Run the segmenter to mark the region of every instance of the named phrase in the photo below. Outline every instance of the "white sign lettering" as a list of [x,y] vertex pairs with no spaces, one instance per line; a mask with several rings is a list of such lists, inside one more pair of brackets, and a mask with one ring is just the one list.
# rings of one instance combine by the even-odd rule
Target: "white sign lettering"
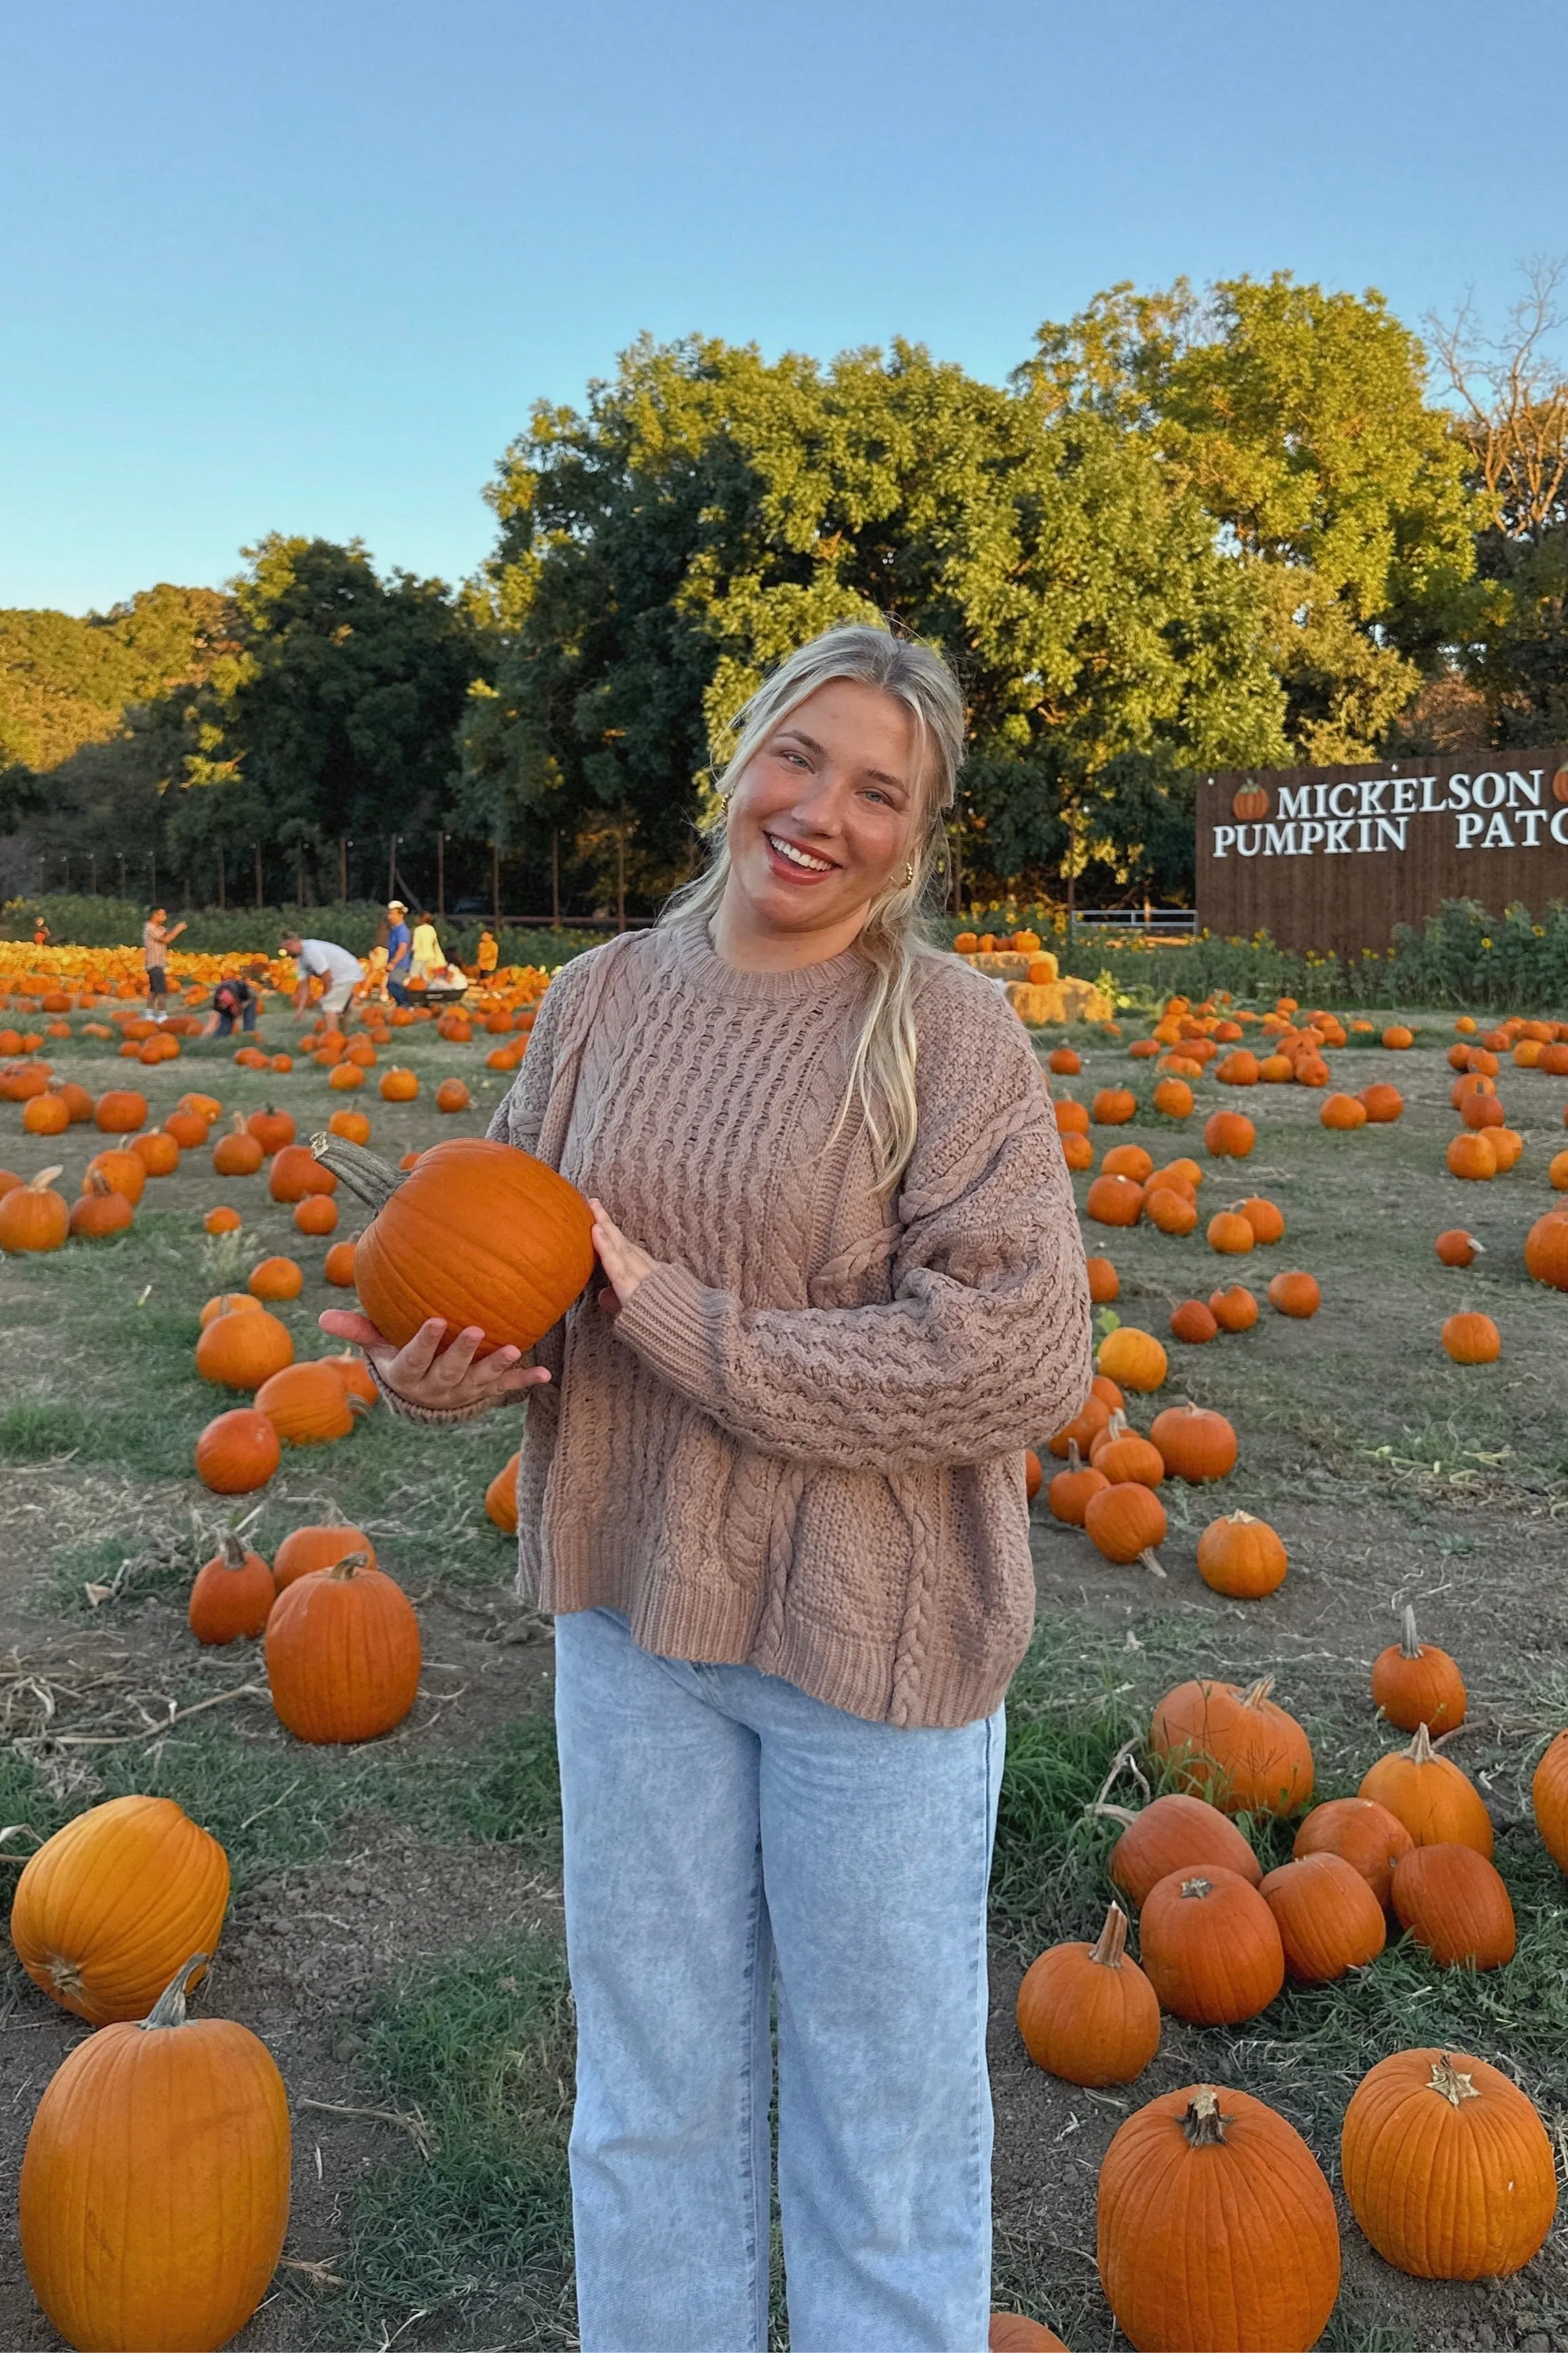
[[1455,845],[1460,851],[1568,847],[1568,801],[1562,801],[1564,770],[1552,781],[1557,807],[1543,798],[1544,769],[1452,773],[1440,786],[1436,776],[1402,776],[1279,786],[1273,816],[1256,815],[1267,803],[1267,786],[1249,786],[1236,796],[1237,808],[1247,808],[1247,819],[1213,826],[1212,855],[1241,859],[1405,852],[1412,818],[1453,819]]

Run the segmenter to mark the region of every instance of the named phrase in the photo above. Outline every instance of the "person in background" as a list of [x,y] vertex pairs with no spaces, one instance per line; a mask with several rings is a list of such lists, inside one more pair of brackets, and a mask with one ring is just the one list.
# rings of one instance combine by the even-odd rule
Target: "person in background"
[[433,921],[426,912],[418,914],[412,936],[410,981],[429,980],[434,972],[444,969],[446,961]]
[[237,1018],[247,1033],[255,1032],[260,999],[259,982],[265,975],[265,965],[255,965],[244,975],[226,975],[215,988],[211,1011],[200,1035],[204,1037],[232,1035]]
[[388,997],[387,973],[391,923],[390,915],[384,914],[379,921],[368,960],[365,1002],[385,1003]]
[[292,935],[281,939],[281,951],[295,959],[299,978],[292,1002],[296,1014],[301,1016],[310,1008],[310,978],[321,976],[326,985],[317,1008],[323,1018],[341,1029],[346,1026],[352,997],[363,975],[361,961],[338,944]]
[[487,927],[481,931],[476,955],[475,976],[482,982],[492,976],[499,963],[499,947],[492,932]]
[[187,927],[183,921],[171,928],[166,924],[166,911],[160,907],[153,909],[142,931],[142,950],[147,976],[150,1005],[154,1018],[161,1020],[165,1017],[167,993],[166,950]]
[[36,948],[40,949],[47,947],[50,943],[51,935],[46,920],[40,915],[35,924],[33,932],[33,943]]
[[389,922],[386,972],[387,992],[397,1005],[406,1008],[412,1001],[407,989],[412,953],[412,936],[406,919],[407,911],[404,902],[395,900],[388,902],[387,913]]

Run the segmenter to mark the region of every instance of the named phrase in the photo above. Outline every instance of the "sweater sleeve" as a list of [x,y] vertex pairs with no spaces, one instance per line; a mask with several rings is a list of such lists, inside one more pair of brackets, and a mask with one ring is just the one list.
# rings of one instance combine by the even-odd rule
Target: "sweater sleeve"
[[1003,1024],[971,997],[958,1036],[921,1050],[921,1135],[900,1196],[889,1303],[841,1309],[752,1309],[672,1263],[658,1263],[616,1317],[616,1332],[659,1376],[749,1447],[803,1463],[868,1471],[979,1461],[1037,1442],[1072,1416],[1088,1392],[1091,1374],[1089,1307],[1083,1249],[1044,1077],[1016,1018],[996,1000]]

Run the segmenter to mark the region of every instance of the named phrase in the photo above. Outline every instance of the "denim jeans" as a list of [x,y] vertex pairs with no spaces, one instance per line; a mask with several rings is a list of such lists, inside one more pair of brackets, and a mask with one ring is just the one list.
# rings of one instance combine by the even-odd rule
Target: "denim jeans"
[[770,2232],[771,1994],[777,1998],[779,2184],[792,2353],[984,2353],[989,2317],[992,2116],[984,2052],[987,1997],[985,1902],[1005,1737],[1003,1713],[957,1729],[903,1730],[854,1717],[748,1666],[681,1663],[639,1651],[621,1613],[601,1609],[556,1618],[556,1714],[563,1804],[565,1926],[578,2028],[577,2096],[570,2150],[583,2353],[766,2353]]

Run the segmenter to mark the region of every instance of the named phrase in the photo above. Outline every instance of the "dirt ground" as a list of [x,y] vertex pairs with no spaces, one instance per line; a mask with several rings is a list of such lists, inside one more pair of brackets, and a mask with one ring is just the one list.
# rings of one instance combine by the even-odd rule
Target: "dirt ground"
[[[329,1760],[300,1751],[270,1715],[257,1644],[199,1653],[184,1622],[184,1589],[223,1519],[187,1472],[191,1440],[218,1402],[189,1367],[196,1308],[265,1250],[289,1250],[307,1270],[304,1295],[283,1314],[310,1354],[324,1242],[303,1240],[257,1181],[220,1183],[200,1152],[148,1191],[135,1232],[115,1246],[0,1267],[0,1704],[17,1790],[54,1820],[121,1787],[162,1787],[206,1817],[235,1861],[236,1898],[205,2005],[253,2027],[283,2069],[295,2115],[294,2202],[283,2273],[237,2345],[249,2353],[333,2347],[551,2348],[573,2342],[563,2263],[546,2252],[525,2277],[432,2275],[427,2295],[375,2289],[365,2215],[417,2192],[424,2114],[384,2088],[385,2000],[467,1949],[558,1930],[559,1899],[533,1783],[514,1780],[510,1741],[548,1709],[550,1631],[510,1596],[510,1548],[482,1517],[481,1495],[516,1430],[430,1436],[373,1419],[341,1447],[290,1455],[266,1494],[258,1543],[331,1511],[364,1526],[420,1608],[426,1664],[414,1716],[385,1742]],[[1223,1490],[1172,1493],[1164,1580],[1104,1564],[1081,1536],[1036,1516],[1041,1673],[1019,1708],[1142,1715],[1163,1689],[1194,1672],[1277,1676],[1276,1695],[1312,1730],[1321,1796],[1347,1793],[1384,1746],[1366,1679],[1405,1600],[1466,1669],[1472,1716],[1452,1752],[1484,1788],[1521,1915],[1521,1959],[1506,1971],[1436,1989],[1443,2036],[1512,2068],[1568,2146],[1568,2005],[1548,2000],[1568,1961],[1557,1883],[1542,1878],[1528,1818],[1528,1776],[1545,1739],[1568,1719],[1568,1426],[1563,1411],[1563,1302],[1524,1278],[1521,1234],[1547,1202],[1545,1162],[1563,1143],[1563,1084],[1505,1068],[1499,1088],[1528,1145],[1519,1169],[1491,1187],[1447,1176],[1448,1020],[1426,1014],[1416,1052],[1337,1055],[1336,1085],[1394,1076],[1410,1106],[1398,1126],[1328,1136],[1307,1090],[1258,1089],[1245,1103],[1261,1134],[1244,1168],[1205,1163],[1205,1208],[1260,1190],[1286,1209],[1286,1240],[1238,1264],[1146,1230],[1091,1234],[1121,1273],[1121,1316],[1163,1334],[1174,1301],[1300,1265],[1319,1274],[1325,1303],[1310,1324],[1265,1313],[1253,1333],[1172,1352],[1166,1390],[1227,1411],[1241,1432],[1241,1462]],[[1065,1815],[1034,1920],[998,1919],[993,2005],[998,2299],[1051,2322],[1078,2353],[1120,2344],[1094,2274],[1094,2175],[1117,2123],[1145,2097],[1194,2080],[1247,2084],[1292,2116],[1337,2185],[1337,2115],[1370,2057],[1419,2035],[1415,1975],[1391,1954],[1336,2005],[1291,1995],[1247,2029],[1208,2033],[1168,2021],[1159,2058],[1126,2092],[1089,2095],[1034,2068],[1012,2023],[1020,1971],[1044,1942],[1093,1933],[1104,1905],[1103,1841],[1078,1856]],[[1368,2250],[1342,2202],[1345,2284],[1325,2345],[1361,2353],[1568,2351],[1568,2270],[1561,2223],[1542,2257],[1511,2281],[1461,2287],[1407,2280]],[[82,2030],[10,1967],[0,1995],[0,2348],[56,2345],[27,2288],[14,2230],[16,2177],[36,2099]],[[390,1155],[482,1124],[481,1051],[403,1038],[396,1051],[423,1079],[417,1104],[364,1103]],[[1211,1516],[1241,1505],[1271,1520],[1289,1546],[1291,1575],[1266,1603],[1226,1603],[1196,1577],[1195,1539]],[[213,1050],[144,1074],[156,1120],[192,1085],[247,1111],[264,1090]],[[84,1128],[40,1144],[0,1106],[0,1161],[22,1174],[63,1159],[68,1193],[99,1138]],[[1486,1307],[1504,1332],[1500,1364],[1460,1372],[1440,1354],[1436,1326],[1458,1303]],[[307,1067],[271,1083],[307,1135],[330,1103],[323,1075]],[[238,1260],[203,1241],[199,1213],[226,1198],[247,1219]],[[1432,1237],[1462,1222],[1488,1245],[1468,1275],[1438,1267]],[[55,1061],[95,1091],[124,1081],[125,1066],[74,1042]],[[1123,1131],[1163,1158],[1195,1151],[1202,1120]],[[428,1109],[435,1079],[456,1071],[476,1090],[475,1113],[452,1122]],[[1095,1043],[1068,1091],[1082,1096],[1126,1069],[1125,1049]],[[196,1719],[170,1713],[229,1694]]]

